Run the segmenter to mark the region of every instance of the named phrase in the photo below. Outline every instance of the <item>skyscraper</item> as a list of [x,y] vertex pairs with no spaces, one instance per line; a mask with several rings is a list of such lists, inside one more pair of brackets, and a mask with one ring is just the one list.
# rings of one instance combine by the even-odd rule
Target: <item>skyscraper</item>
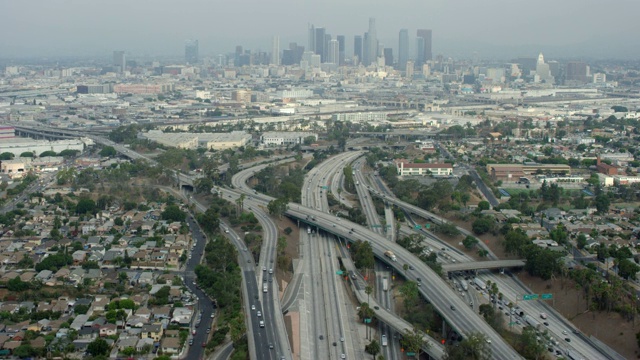
[[406,67],[406,63],[409,58],[409,37],[407,29],[401,29],[399,33],[398,61],[398,69],[403,69]]
[[327,62],[329,63],[336,64],[336,66],[339,62],[339,44],[338,40],[334,39],[333,39],[329,41]]
[[123,51],[114,51],[113,54],[113,64],[116,69],[117,73],[123,73],[126,69],[126,59],[125,52]]
[[363,64],[367,66],[376,61],[378,54],[378,43],[376,27],[375,19],[370,17],[369,22],[369,28],[367,33],[368,37],[367,45],[368,49],[366,60]]
[[383,50],[384,58],[384,62],[385,66],[393,66],[393,55],[392,48],[384,48]]
[[270,60],[270,64],[273,65],[280,65],[280,47],[279,36],[273,36],[272,41],[272,50]]
[[337,35],[336,38],[338,42],[339,46],[339,59],[338,64],[340,65],[344,65],[345,61],[345,36],[343,35]]
[[423,62],[427,61],[432,60],[432,29],[417,29],[417,36],[423,38],[423,50],[421,58],[423,59]]
[[424,39],[421,37],[417,37],[416,40],[415,55],[414,62],[417,64],[422,64],[425,62],[424,53],[424,45],[425,47]]
[[360,62],[362,62],[363,52],[363,39],[361,35],[355,35],[354,38],[354,62],[353,60],[354,65]]
[[312,51],[315,52],[315,27],[312,25],[310,25],[308,29],[308,51]]
[[326,61],[325,43],[326,39],[325,38],[326,32],[324,28],[315,28],[315,33],[314,42],[315,40],[314,52],[319,55],[320,55],[321,59],[321,63]]
[[199,45],[198,40],[187,40],[185,43],[185,61],[190,64],[197,64],[199,60]]

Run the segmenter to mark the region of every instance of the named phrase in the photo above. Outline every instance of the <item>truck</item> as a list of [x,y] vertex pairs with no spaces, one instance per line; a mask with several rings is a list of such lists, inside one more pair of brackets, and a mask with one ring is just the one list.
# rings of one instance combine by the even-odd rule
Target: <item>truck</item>
[[396,262],[397,260],[396,256],[395,255],[392,251],[388,250],[384,252],[384,255],[392,261]]
[[523,318],[526,323],[530,326],[536,329],[538,329],[540,325],[540,323],[534,318],[528,315],[524,315]]
[[383,291],[388,291],[388,279],[387,277],[383,277],[382,283],[383,287]]
[[460,283],[464,291],[468,291],[468,285],[466,281],[465,280],[461,280]]
[[265,282],[263,285],[263,293],[267,293],[268,289],[267,285]]
[[384,333],[381,337],[381,342],[382,346],[387,346],[388,344],[387,338],[385,334]]
[[474,280],[474,284],[479,288],[483,290],[487,289],[486,288],[486,286],[485,282],[478,278],[475,278]]

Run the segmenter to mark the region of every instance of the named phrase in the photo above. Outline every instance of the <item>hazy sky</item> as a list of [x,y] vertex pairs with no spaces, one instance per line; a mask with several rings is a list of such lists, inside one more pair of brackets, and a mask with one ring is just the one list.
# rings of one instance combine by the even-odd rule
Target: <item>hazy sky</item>
[[475,52],[482,58],[507,58],[519,56],[533,56],[542,50],[546,57],[640,58],[640,0],[394,0],[390,1],[368,0],[138,0],[0,0],[0,57],[64,55],[90,55],[111,56],[111,51],[121,49],[132,55],[183,55],[185,39],[199,39],[201,56],[232,52],[237,43],[254,50],[260,49],[270,51],[271,35],[280,35],[282,49],[291,40],[307,46],[307,27],[309,23],[325,27],[331,35],[344,34],[347,39],[347,51],[350,55],[353,35],[365,33],[369,17],[376,17],[378,38],[387,47],[397,48],[399,28],[407,28],[412,39],[417,28],[433,29],[433,53],[451,56],[469,56]]

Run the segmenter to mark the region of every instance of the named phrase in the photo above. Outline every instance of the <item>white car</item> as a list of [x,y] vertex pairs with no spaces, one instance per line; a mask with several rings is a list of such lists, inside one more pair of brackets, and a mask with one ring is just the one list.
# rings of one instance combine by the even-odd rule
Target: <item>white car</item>
[[251,310],[253,311],[257,310],[256,309],[255,305],[251,305]]

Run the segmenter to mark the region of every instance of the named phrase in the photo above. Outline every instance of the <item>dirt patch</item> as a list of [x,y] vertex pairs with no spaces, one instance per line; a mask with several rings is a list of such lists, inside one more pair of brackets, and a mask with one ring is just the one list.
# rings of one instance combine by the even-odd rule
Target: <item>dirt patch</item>
[[576,288],[576,283],[569,279],[563,279],[559,278],[546,281],[536,277],[531,276],[525,272],[521,272],[516,276],[535,293],[553,293],[555,301],[548,303],[568,319],[583,333],[588,336],[593,335],[623,356],[628,359],[640,358],[638,354],[638,346],[634,335],[640,330],[640,321],[636,321],[635,326],[633,322],[626,321],[618,313],[596,312],[588,311],[587,304],[582,289]]
[[[299,258],[299,250],[300,228],[292,220],[287,217],[283,217],[280,219],[274,219],[278,230],[279,236],[284,236],[286,239],[286,246],[284,250],[285,256],[293,260]],[[289,284],[293,276],[293,269],[278,269],[278,276]],[[291,233],[287,236],[284,229],[291,228]]]

